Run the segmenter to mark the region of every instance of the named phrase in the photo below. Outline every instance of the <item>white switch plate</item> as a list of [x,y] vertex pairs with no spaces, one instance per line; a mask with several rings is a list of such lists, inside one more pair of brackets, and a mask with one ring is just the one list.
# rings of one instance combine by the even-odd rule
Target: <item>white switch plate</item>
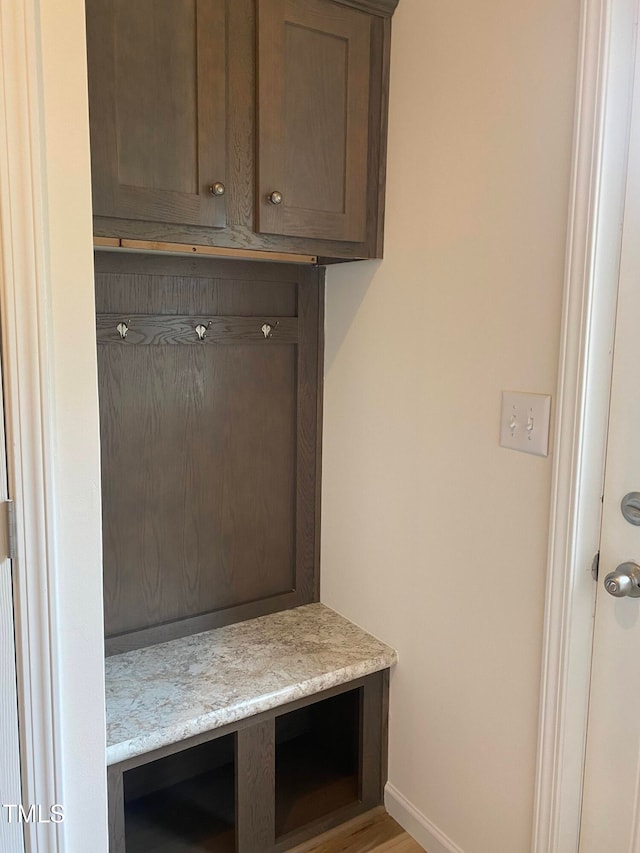
[[547,395],[517,392],[503,391],[500,432],[500,446],[541,456],[548,456],[551,401],[551,397]]

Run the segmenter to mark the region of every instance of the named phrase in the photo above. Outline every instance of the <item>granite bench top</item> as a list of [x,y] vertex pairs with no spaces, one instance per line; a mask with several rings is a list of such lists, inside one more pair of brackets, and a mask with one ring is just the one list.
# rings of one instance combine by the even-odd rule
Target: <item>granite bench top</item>
[[284,611],[149,647],[112,656],[106,659],[107,731],[107,764],[113,764],[231,723],[390,667],[397,662],[396,652],[324,605],[316,603]]

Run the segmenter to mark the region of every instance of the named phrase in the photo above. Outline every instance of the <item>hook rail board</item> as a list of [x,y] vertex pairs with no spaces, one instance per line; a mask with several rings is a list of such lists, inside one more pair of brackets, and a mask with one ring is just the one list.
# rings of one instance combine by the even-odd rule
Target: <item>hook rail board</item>
[[281,317],[277,318],[217,316],[213,317],[200,316],[121,314],[108,313],[96,315],[97,344],[152,345],[189,344],[196,345],[211,343],[220,344],[296,344],[298,340],[298,317]]

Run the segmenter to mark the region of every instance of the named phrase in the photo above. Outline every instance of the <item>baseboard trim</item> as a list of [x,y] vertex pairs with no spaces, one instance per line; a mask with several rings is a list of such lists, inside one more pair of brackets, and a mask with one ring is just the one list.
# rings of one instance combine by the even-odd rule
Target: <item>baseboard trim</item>
[[391,783],[387,783],[385,787],[385,806],[389,814],[429,853],[465,853],[460,848],[426,817]]

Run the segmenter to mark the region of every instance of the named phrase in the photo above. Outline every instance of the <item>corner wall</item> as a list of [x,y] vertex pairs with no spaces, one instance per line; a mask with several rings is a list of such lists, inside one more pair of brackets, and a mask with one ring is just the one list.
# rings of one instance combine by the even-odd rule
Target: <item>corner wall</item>
[[401,0],[393,24],[385,261],[331,267],[327,281],[322,567],[322,600],[397,648],[401,659],[392,679],[389,782],[416,809],[444,847],[471,853],[525,853],[529,849],[533,800],[551,461],[498,448],[498,427],[501,389],[554,393],[556,384],[577,55],[579,0],[457,2]]

